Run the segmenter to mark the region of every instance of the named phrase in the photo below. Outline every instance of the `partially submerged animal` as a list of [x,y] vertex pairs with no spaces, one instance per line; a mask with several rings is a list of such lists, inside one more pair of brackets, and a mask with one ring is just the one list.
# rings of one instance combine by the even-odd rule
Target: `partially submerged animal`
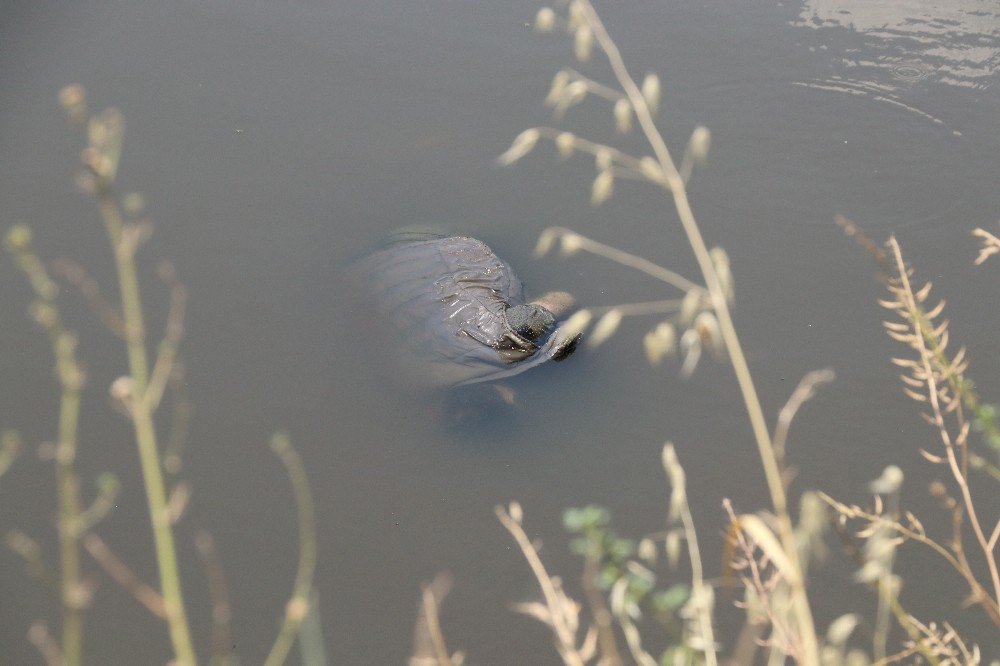
[[388,327],[387,353],[395,354],[397,367],[419,385],[436,388],[456,387],[508,378],[550,360],[560,361],[572,354],[580,335],[567,336],[558,326],[558,318],[569,310],[574,299],[566,292],[551,292],[527,303],[522,286],[512,267],[480,240],[463,236],[448,236],[422,231],[403,231],[390,238],[382,249],[359,261],[352,269],[363,295]]

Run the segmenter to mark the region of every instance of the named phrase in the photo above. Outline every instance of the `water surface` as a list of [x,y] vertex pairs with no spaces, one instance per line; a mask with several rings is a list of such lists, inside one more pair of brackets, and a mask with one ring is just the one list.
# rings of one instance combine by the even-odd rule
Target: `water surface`
[[[496,168],[492,161],[524,127],[550,122],[540,102],[556,69],[573,63],[567,41],[531,32],[534,3],[297,3],[294,7],[221,1],[212,3],[18,3],[0,28],[2,209],[4,224],[31,223],[42,254],[75,257],[110,291],[114,275],[94,207],[70,185],[79,144],[54,101],[58,88],[82,82],[94,106],[118,105],[127,121],[122,187],[145,192],[157,232],[142,256],[171,258],[191,294],[185,358],[194,413],[184,470],[195,496],[177,535],[196,638],[206,655],[210,607],[192,536],[204,527],[217,538],[233,596],[236,651],[246,664],[263,660],[292,582],[297,548],[292,493],[266,442],[273,429],[288,428],[308,466],[320,514],[319,588],[330,655],[337,664],[401,664],[408,653],[420,583],[447,569],[456,579],[442,615],[450,646],[465,649],[474,664],[557,663],[544,629],[506,607],[536,594],[528,569],[494,518],[493,505],[516,498],[525,506],[529,533],[546,539],[546,563],[574,582],[579,568],[560,529],[561,509],[592,502],[609,506],[621,532],[636,535],[661,528],[668,491],[658,464],[660,447],[669,438],[685,466],[709,571],[719,571],[723,496],[747,511],[766,505],[765,485],[735,384],[726,366],[705,364],[689,382],[644,362],[640,340],[655,320],[628,322],[606,347],[528,372],[515,383],[522,399],[516,427],[459,435],[443,426],[432,402],[385,386],[377,359],[360,351],[367,332],[337,276],[397,226],[431,222],[482,238],[515,267],[531,293],[567,288],[587,305],[664,298],[658,284],[596,258],[536,262],[529,253],[545,226],[566,225],[695,277],[696,269],[667,201],[650,188],[625,182],[601,210],[589,207],[590,161],[558,162],[546,146],[511,170]],[[835,213],[847,214],[880,236],[895,232],[912,262],[949,302],[953,338],[968,346],[983,395],[1000,396],[996,343],[995,266],[974,269],[971,228],[996,226],[1000,21],[991,3],[954,0],[929,10],[921,3],[802,2],[744,3],[726,11],[679,2],[597,5],[636,76],[655,68],[664,80],[663,128],[671,145],[680,146],[698,123],[714,132],[709,168],[695,176],[691,196],[708,241],[728,249],[736,279],[738,325],[767,412],[774,414],[806,371],[830,365],[839,379],[804,409],[792,431],[795,489],[818,488],[857,502],[886,463],[897,462],[908,474],[906,500],[928,517],[937,513],[923,491],[933,474],[916,452],[935,440],[900,390],[888,358],[899,351],[881,332],[880,288],[868,259],[831,222]],[[125,484],[118,507],[99,532],[148,581],[156,577],[135,457],[126,426],[107,406],[106,386],[126,368],[124,356],[70,289],[63,298],[90,374],[79,458],[85,480],[112,469]],[[0,357],[0,427],[17,427],[34,443],[54,438],[56,397],[47,345],[24,314],[30,294],[7,260],[0,265],[4,350]],[[86,645],[92,663],[165,662],[170,654],[164,631],[91,567],[101,582]],[[25,636],[31,620],[56,617],[56,607],[5,550],[0,556],[0,663],[38,662]],[[51,465],[28,455],[0,483],[0,527],[28,530],[54,555]],[[948,618],[987,647],[991,630],[961,605],[960,581],[927,558],[903,556],[904,576],[921,583],[908,601],[932,618]],[[849,582],[850,568],[840,556],[814,582],[819,626],[850,609],[871,609],[869,593]],[[567,115],[571,129],[603,141],[615,138],[609,111],[587,104]],[[145,285],[149,308],[162,313],[167,301],[150,270]],[[722,639],[738,625],[736,613],[723,613]],[[588,71],[609,81],[609,68],[598,57]]]

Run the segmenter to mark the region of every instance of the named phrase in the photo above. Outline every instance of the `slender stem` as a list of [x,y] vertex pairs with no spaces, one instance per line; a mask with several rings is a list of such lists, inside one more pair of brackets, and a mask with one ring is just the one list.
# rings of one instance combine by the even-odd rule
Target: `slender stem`
[[149,375],[141,299],[134,257],[135,247],[126,237],[122,218],[109,183],[102,181],[98,184],[97,194],[102,215],[112,246],[119,278],[130,374],[133,384],[134,397],[131,412],[150,514],[161,586],[172,644],[177,662],[184,666],[192,666],[196,664],[183,597],[172,527],[168,516],[166,495],[154,423],[150,404],[145,398]]
[[28,278],[36,297],[36,318],[48,334],[55,359],[56,373],[61,389],[58,425],[58,440],[55,459],[58,509],[58,529],[60,556],[60,575],[59,584],[63,619],[62,628],[61,662],[68,666],[78,666],[82,660],[84,596],[81,579],[80,535],[81,511],[78,477],[75,466],[83,373],[75,357],[76,339],[64,326],[55,299],[58,292],[45,267],[32,248],[30,229],[16,226],[7,235],[6,244],[18,265]]
[[[790,560],[801,571],[791,519],[788,513],[786,493],[766,422],[747,363],[740,344],[722,286],[688,200],[684,183],[656,126],[642,93],[628,72],[620,53],[588,0],[579,0],[596,39],[607,56],[616,77],[631,102],[640,125],[667,179],[666,187],[671,191],[681,223],[703,275],[743,398],[756,442],[778,524],[778,531],[782,546]],[[795,616],[798,620],[805,664],[817,664],[819,657],[817,637],[802,577],[798,575],[797,580],[789,582]]]
[[956,446],[964,449],[967,445],[963,434],[960,442],[953,441],[945,422],[944,414],[939,401],[939,391],[935,374],[931,365],[932,353],[925,344],[925,330],[921,323],[920,310],[915,298],[901,253],[899,245],[895,238],[890,238],[889,242],[898,268],[898,274],[906,305],[918,334],[914,337],[921,360],[928,389],[927,396],[933,412],[933,420],[939,431],[945,450],[948,463],[954,477],[962,493],[963,501],[973,532],[982,551],[989,571],[993,588],[993,597],[991,601],[994,606],[1000,606],[1000,571],[992,548],[985,535],[978,517],[966,476],[956,454]]
[[292,447],[288,436],[279,432],[272,437],[271,447],[285,465],[293,487],[297,506],[300,556],[292,596],[287,605],[284,619],[279,633],[265,662],[265,666],[279,666],[284,663],[304,619],[309,611],[314,572],[316,566],[317,550],[315,528],[315,511],[306,473],[300,457]]
[[80,511],[79,486],[74,464],[80,403],[80,391],[78,386],[64,384],[60,407],[59,426],[59,444],[56,460],[58,487],[60,557],[63,615],[63,635],[62,646],[65,666],[78,666],[82,659],[83,625],[83,608],[80,596],[81,572],[78,524]]

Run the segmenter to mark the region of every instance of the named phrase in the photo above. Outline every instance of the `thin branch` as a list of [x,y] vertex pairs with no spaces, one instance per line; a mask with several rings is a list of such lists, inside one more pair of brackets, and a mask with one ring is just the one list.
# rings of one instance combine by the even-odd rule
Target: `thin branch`
[[163,596],[150,586],[140,580],[136,574],[125,564],[115,554],[97,534],[91,532],[82,537],[83,546],[95,561],[116,582],[154,615],[164,620],[168,619]]
[[[995,556],[984,533],[977,515],[970,489],[962,467],[956,455],[955,444],[945,425],[944,416],[939,401],[939,393],[934,371],[931,365],[932,354],[927,348],[922,334],[915,340],[915,347],[919,353],[928,389],[928,396],[932,410],[934,420],[937,426],[953,476],[961,491],[964,506],[977,541],[982,549],[990,574],[993,587],[993,596],[992,605],[1000,607],[1000,573]],[[895,238],[889,238],[889,245],[896,264],[898,277],[907,308],[911,314],[912,321],[919,321],[920,311],[915,299],[899,245]]]
[[300,457],[292,447],[290,440],[285,433],[277,433],[272,437],[270,445],[285,466],[291,481],[295,495],[298,519],[300,556],[291,598],[288,602],[282,626],[267,658],[264,666],[280,666],[284,662],[310,606],[309,602],[316,564],[317,552],[315,528],[315,509],[306,473]]
[[816,388],[823,383],[828,383],[834,380],[835,374],[831,368],[808,372],[800,382],[780,411],[773,438],[774,451],[780,467],[785,468],[785,454],[788,432],[792,422],[801,406],[815,395]]
[[233,645],[232,634],[232,608],[229,597],[225,574],[213,537],[206,531],[202,531],[196,536],[195,544],[205,570],[212,607],[212,656],[217,659],[224,659],[229,655]]
[[[665,189],[671,192],[681,223],[706,282],[709,294],[746,407],[758,449],[778,523],[778,529],[783,548],[797,569],[801,571],[793,529],[788,511],[783,479],[756,390],[733,323],[725,292],[692,211],[683,181],[670,155],[666,143],[656,127],[646,100],[628,71],[618,49],[591,4],[586,0],[576,0],[593,31],[595,39],[607,56],[616,78],[632,104],[641,128],[653,151],[665,177]],[[819,662],[819,648],[808,598],[801,577],[790,587],[806,664],[813,665]]]
[[495,512],[499,520],[514,538],[532,570],[541,588],[548,614],[546,622],[552,630],[558,652],[567,666],[583,666],[586,660],[576,646],[575,629],[577,623],[576,618],[570,615],[575,609],[571,606],[572,602],[566,598],[554,580],[550,577],[540,559],[537,550],[528,538],[520,524],[510,513],[501,506],[496,506]]

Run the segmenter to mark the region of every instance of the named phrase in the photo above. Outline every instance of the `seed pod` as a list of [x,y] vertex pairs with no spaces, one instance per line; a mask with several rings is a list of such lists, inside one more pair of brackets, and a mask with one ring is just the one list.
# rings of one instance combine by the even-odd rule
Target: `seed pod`
[[724,249],[720,247],[713,247],[710,251],[711,258],[722,289],[727,301],[731,303],[734,301],[734,288],[732,275],[728,256]]
[[709,311],[702,311],[696,317],[693,324],[693,329],[696,330],[703,346],[707,347],[717,356],[721,356],[725,349],[719,326],[715,314]]
[[676,344],[676,332],[674,327],[671,323],[664,321],[644,336],[644,348],[648,362],[652,365],[656,366],[660,364],[664,356],[674,353]]
[[699,126],[694,130],[689,141],[690,150],[696,164],[703,167],[706,163],[711,141],[710,131],[705,126]]
[[613,193],[614,178],[610,169],[601,171],[595,179],[592,186],[591,201],[592,205],[597,206],[603,203],[611,197]]
[[535,29],[539,32],[551,32],[554,28],[556,17],[555,13],[550,7],[544,7],[538,10],[535,20]]
[[554,75],[550,89],[543,103],[548,106],[555,106],[561,97],[569,81],[569,75],[565,70],[561,70]]
[[679,317],[682,324],[686,324],[692,321],[692,320],[700,308],[702,298],[700,289],[691,289],[686,292],[682,301]]
[[559,232],[553,228],[546,228],[540,235],[533,253],[533,257],[540,258],[546,255],[552,248],[559,236]]
[[681,370],[681,376],[687,378],[692,375],[700,358],[702,348],[701,339],[698,332],[694,328],[689,328],[683,334],[680,341],[680,346],[684,359]]
[[571,132],[563,132],[558,134],[555,140],[556,147],[561,157],[567,158],[575,152],[576,144],[576,138]]
[[560,117],[571,107],[579,103],[586,97],[588,90],[586,83],[579,81],[575,81],[565,86],[555,105],[554,111],[556,116]]
[[509,149],[496,159],[497,163],[502,166],[507,166],[514,163],[533,150],[540,135],[537,129],[533,128],[524,131],[515,138]]
[[588,347],[595,348],[610,338],[620,325],[623,317],[621,311],[616,308],[607,312],[598,322],[595,326],[588,340]]
[[617,129],[619,133],[626,134],[631,130],[632,124],[632,108],[627,98],[620,98],[615,104],[613,110]]
[[582,309],[573,314],[562,326],[561,331],[567,339],[571,339],[577,335],[581,334],[587,327],[592,318],[592,313],[586,309]]
[[651,114],[655,115],[658,111],[660,102],[661,90],[660,81],[658,77],[655,73],[650,73],[646,75],[641,88],[642,94]]
[[873,493],[882,494],[892,494],[898,491],[901,486],[904,479],[904,475],[901,469],[893,464],[885,468],[880,477],[869,484],[869,488]]

